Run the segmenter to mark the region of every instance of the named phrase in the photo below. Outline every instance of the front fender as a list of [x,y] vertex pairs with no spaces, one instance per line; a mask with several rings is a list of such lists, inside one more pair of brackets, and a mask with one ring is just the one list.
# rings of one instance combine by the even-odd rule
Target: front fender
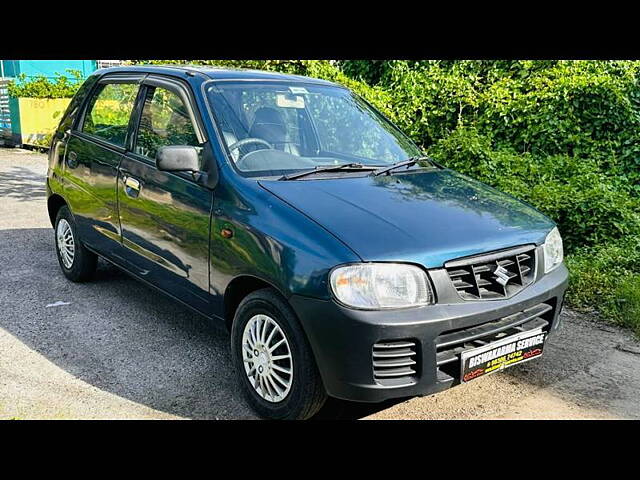
[[[318,224],[259,186],[256,182],[223,170],[215,193],[212,217],[210,249],[210,285],[214,300],[214,314],[221,315],[223,311],[223,295],[230,282],[235,278],[242,275],[253,276],[273,285],[287,298],[293,294],[322,299],[329,299],[328,270],[341,263],[362,261],[351,249]],[[221,233],[224,228],[233,232],[232,238],[225,238]]]

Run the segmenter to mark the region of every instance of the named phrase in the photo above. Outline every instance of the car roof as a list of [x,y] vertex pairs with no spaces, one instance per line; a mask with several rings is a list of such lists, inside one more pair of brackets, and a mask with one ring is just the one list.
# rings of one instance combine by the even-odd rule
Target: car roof
[[112,67],[98,70],[94,73],[100,74],[136,72],[145,73],[152,73],[183,77],[189,75],[199,74],[214,80],[226,81],[235,80],[257,80],[280,81],[318,84],[323,85],[340,86],[332,82],[315,78],[297,75],[286,74],[275,72],[237,68],[227,68],[208,66],[184,65],[133,65],[129,66]]

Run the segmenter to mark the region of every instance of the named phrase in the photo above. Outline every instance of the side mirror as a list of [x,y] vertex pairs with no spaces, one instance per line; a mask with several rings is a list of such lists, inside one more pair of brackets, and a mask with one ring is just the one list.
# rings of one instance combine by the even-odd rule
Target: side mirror
[[175,146],[166,146],[162,147],[157,151],[156,158],[156,165],[158,169],[162,171],[183,172],[190,172],[194,173],[199,172],[200,168],[199,161],[199,152],[197,148],[192,146],[186,146],[179,145]]

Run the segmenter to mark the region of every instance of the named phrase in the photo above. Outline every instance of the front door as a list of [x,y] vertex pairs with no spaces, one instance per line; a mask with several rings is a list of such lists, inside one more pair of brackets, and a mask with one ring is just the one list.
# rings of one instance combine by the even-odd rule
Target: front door
[[125,154],[120,165],[118,181],[119,218],[122,230],[122,241],[129,266],[137,275],[182,301],[205,313],[209,312],[209,242],[210,220],[213,192],[195,181],[190,174],[158,171],[155,162],[156,151],[162,146],[177,145],[203,146],[204,139],[200,129],[194,124],[195,116],[187,88],[167,81],[155,81],[151,76],[143,91],[143,104],[131,151]]

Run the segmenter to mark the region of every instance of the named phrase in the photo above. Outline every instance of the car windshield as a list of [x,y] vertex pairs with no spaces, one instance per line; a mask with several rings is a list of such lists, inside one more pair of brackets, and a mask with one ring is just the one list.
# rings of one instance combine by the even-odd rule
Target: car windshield
[[[414,143],[368,104],[348,90],[341,87],[294,82],[211,82],[206,91],[217,124],[237,169],[247,176],[275,176],[322,167],[355,163],[365,166],[385,166],[422,154]],[[348,175],[355,173],[352,168],[332,173]]]

